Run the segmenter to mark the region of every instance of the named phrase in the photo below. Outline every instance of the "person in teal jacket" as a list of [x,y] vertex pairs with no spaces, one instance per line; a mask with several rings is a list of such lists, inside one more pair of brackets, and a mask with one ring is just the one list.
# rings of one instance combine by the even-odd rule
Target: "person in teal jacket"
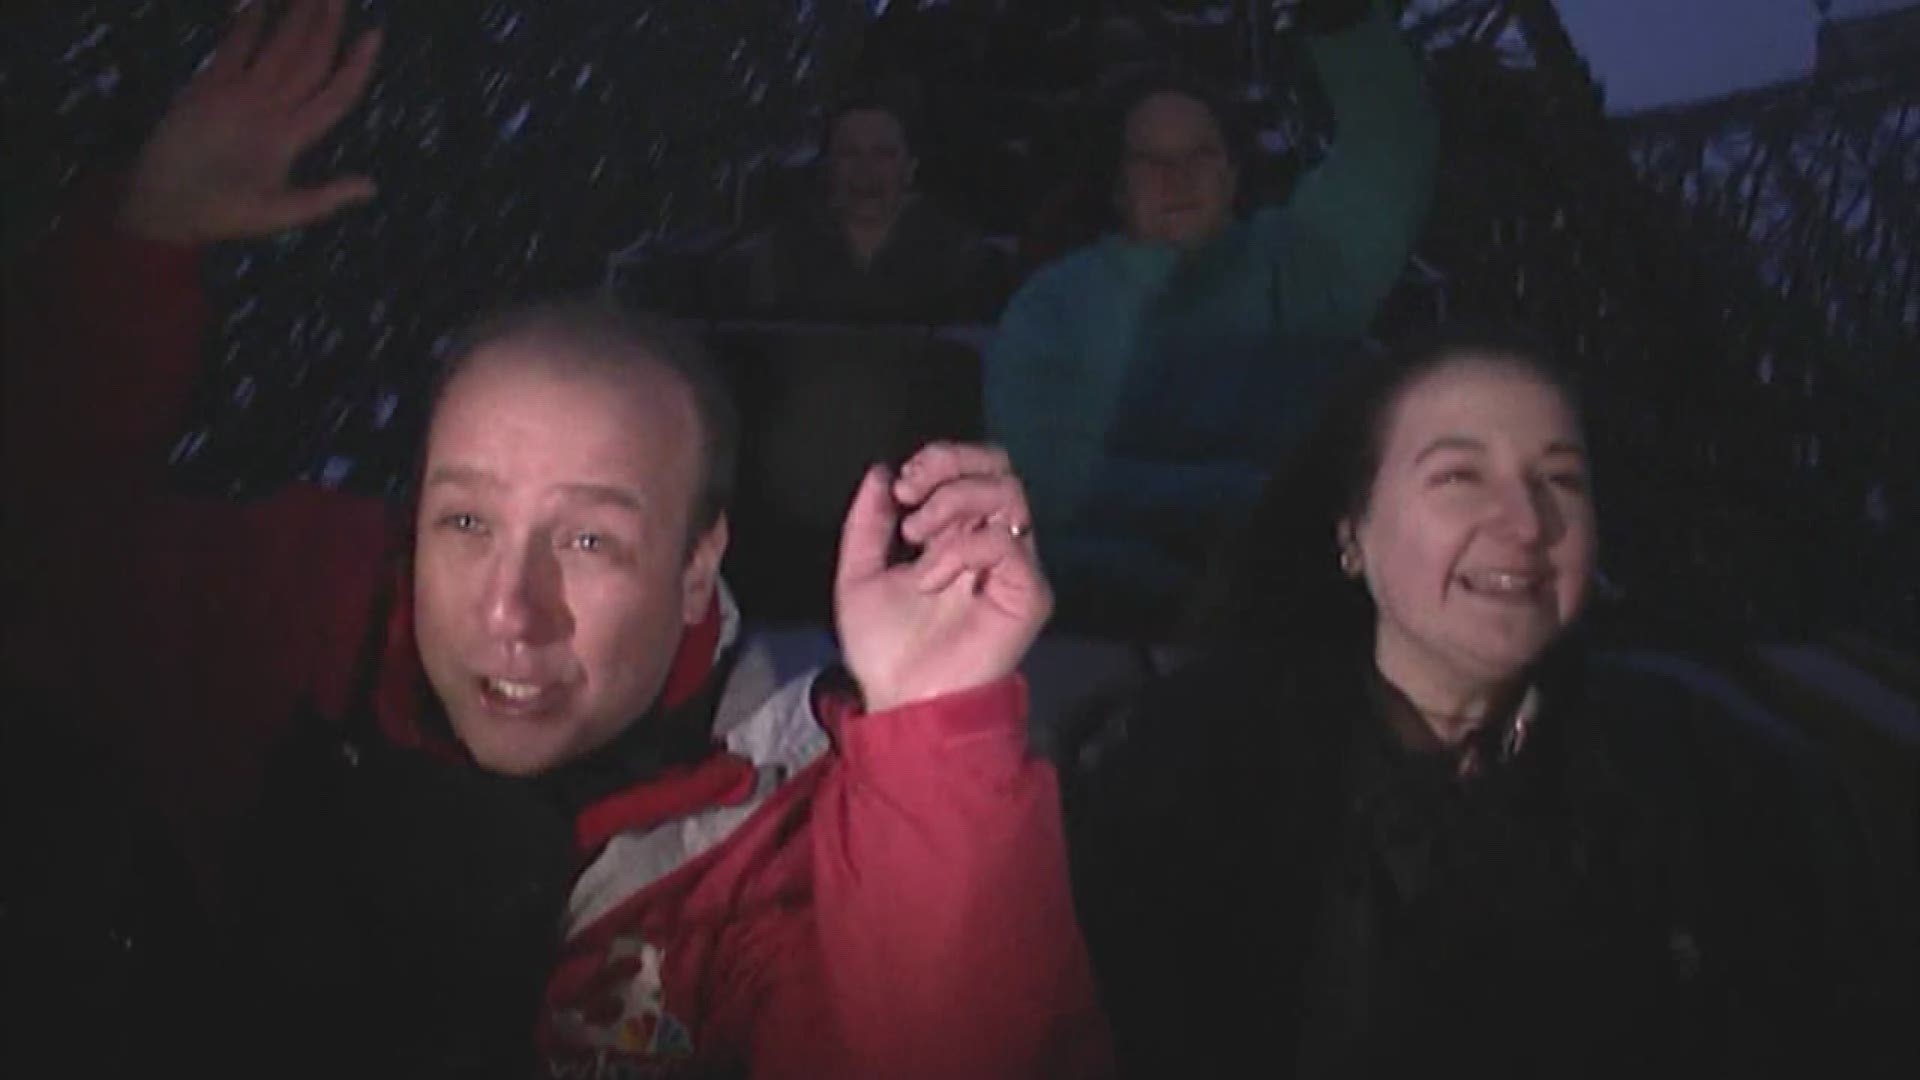
[[1028,480],[1044,555],[1061,590],[1063,615],[1165,629],[1221,536],[1252,505],[1271,459],[1308,426],[1335,358],[1363,333],[1408,256],[1428,205],[1437,129],[1416,58],[1383,1],[1304,0],[1298,11],[1336,124],[1330,151],[1286,202],[1237,218],[1238,163],[1227,115],[1198,86],[1175,80],[1143,83],[1120,108],[1113,198],[1122,228],[1038,271],[1009,304],[987,359],[984,394],[989,430]]

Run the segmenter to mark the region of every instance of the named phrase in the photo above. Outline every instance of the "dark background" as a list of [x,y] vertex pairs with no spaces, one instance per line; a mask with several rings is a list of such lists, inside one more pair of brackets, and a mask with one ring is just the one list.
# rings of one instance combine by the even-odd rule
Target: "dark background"
[[[766,222],[804,190],[821,107],[847,88],[881,85],[914,104],[925,188],[1009,242],[1027,263],[1095,228],[1102,199],[1084,145],[1098,91],[1134,65],[1177,58],[1236,90],[1262,150],[1250,179],[1259,196],[1279,197],[1329,133],[1282,1],[890,5],[877,17],[857,0],[423,4],[360,0],[358,18],[387,28],[378,76],[368,99],[302,167],[314,174],[364,170],[382,184],[376,205],[276,241],[218,249],[205,270],[220,323],[175,457],[181,483],[246,498],[299,476],[384,493],[403,483],[430,364],[450,327],[503,300],[603,283],[643,302],[670,302],[656,269],[712,251]],[[1444,116],[1442,173],[1421,253],[1374,328],[1382,337],[1450,315],[1518,315],[1550,333],[1584,370],[1598,450],[1607,573],[1646,630],[1760,635],[1855,632],[1912,643],[1920,638],[1920,281],[1913,262],[1920,186],[1920,65],[1897,61],[1913,8],[1866,29],[1828,28],[1813,75],[1718,101],[1610,119],[1594,79],[1546,0],[1421,0],[1406,12]],[[224,3],[40,2],[9,5],[4,46],[6,242],[10,259],[46,229],[82,178],[119,168],[225,25]]]

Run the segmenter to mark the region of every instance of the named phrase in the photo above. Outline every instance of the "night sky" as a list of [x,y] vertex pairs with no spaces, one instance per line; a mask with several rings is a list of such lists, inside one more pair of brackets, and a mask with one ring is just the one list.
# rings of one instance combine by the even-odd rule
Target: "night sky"
[[[1609,111],[1624,112],[1729,92],[1806,74],[1812,66],[1818,13],[1813,0],[1555,0],[1570,32],[1606,88]],[[1906,6],[1914,0],[1834,0],[1831,14],[1836,19]]]

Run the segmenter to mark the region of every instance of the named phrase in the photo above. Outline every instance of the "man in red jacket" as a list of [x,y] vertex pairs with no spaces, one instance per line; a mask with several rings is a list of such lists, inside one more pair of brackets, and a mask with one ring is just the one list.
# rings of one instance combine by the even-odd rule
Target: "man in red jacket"
[[[847,518],[834,593],[847,676],[819,675],[769,694],[755,690],[727,648],[733,622],[718,585],[731,440],[729,412],[696,345],[662,324],[588,304],[533,307],[479,327],[456,354],[432,412],[412,527],[395,531],[386,508],[303,485],[247,506],[168,494],[161,448],[204,332],[195,248],[312,223],[375,194],[364,178],[292,188],[289,164],[351,108],[368,82],[378,40],[363,36],[335,63],[343,3],[299,2],[263,37],[255,4],[150,137],[112,215],[75,215],[17,284],[8,355],[8,685],[122,735],[203,861],[219,865],[240,806],[267,797],[248,834],[259,863],[243,876],[245,1011],[222,1019],[254,1070],[316,1072],[377,1061],[415,1073],[552,1075],[1057,1076],[1102,1070],[1106,1044],[1071,909],[1052,772],[1026,755],[1018,664],[1051,609],[1022,490],[999,451],[945,444],[865,477]],[[319,749],[261,784],[262,763],[301,709],[318,715]]]

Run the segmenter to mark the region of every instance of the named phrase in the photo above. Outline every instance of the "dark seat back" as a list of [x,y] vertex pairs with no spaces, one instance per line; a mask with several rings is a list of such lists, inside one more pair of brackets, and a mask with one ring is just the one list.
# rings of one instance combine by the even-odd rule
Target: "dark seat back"
[[726,575],[750,618],[774,621],[822,621],[831,619],[831,588],[840,528],[852,496],[866,468],[878,461],[896,465],[921,445],[937,439],[978,439],[983,429],[979,357],[970,345],[934,334],[924,327],[865,327],[770,324],[724,324],[714,329],[710,343],[731,378],[742,413],[742,459]]

